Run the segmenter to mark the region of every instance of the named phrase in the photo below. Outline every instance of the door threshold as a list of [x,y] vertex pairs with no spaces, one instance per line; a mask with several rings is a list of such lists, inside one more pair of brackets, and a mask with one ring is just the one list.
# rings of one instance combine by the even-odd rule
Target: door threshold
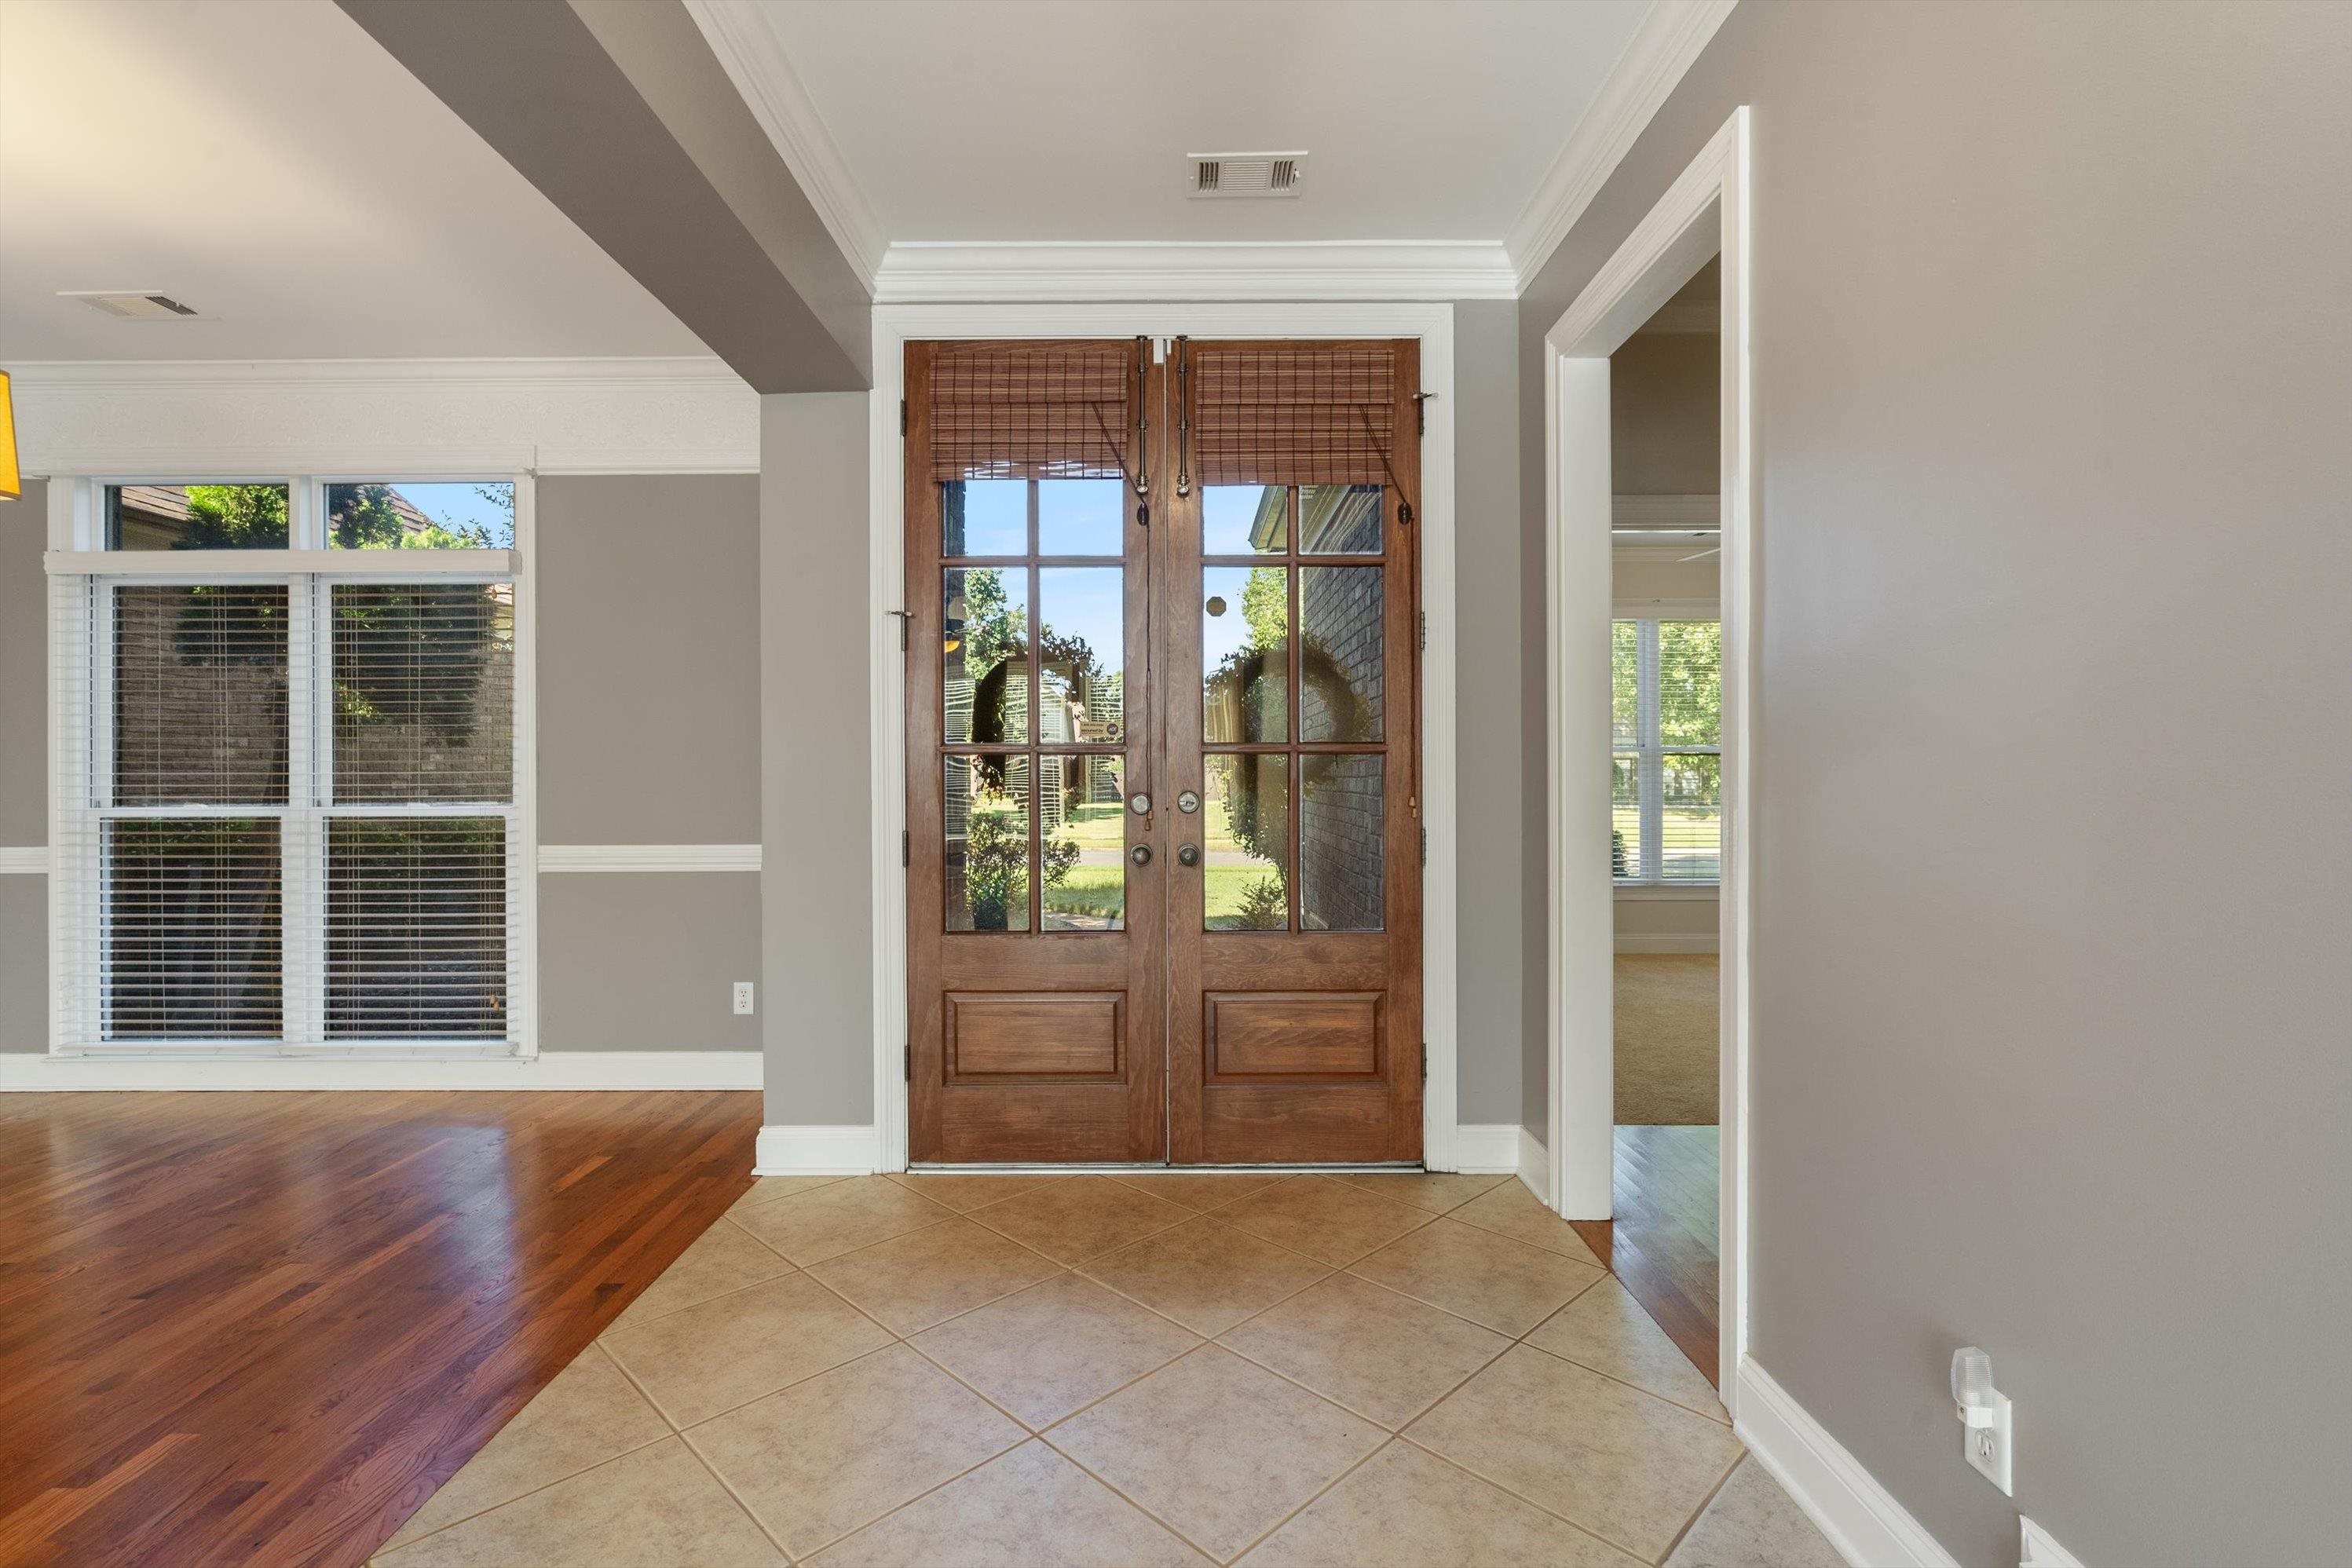
[[1145,1162],[1118,1163],[962,1163],[909,1162],[909,1174],[1016,1175],[1103,1174],[1222,1175],[1239,1174],[1424,1174],[1419,1162],[1302,1164],[1287,1163],[1206,1165],[1176,1165]]

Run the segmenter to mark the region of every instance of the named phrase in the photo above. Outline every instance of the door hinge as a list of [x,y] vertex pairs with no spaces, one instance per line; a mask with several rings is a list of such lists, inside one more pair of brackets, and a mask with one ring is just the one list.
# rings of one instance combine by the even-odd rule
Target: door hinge
[[911,1040],[905,1045],[904,1064],[904,1081],[911,1083]]
[[1421,1055],[1421,1074],[1423,1082],[1425,1085],[1429,1076],[1429,1062],[1427,1047],[1425,1041],[1422,1043]]
[[902,829],[902,868],[909,867],[911,863],[911,829]]
[[902,438],[908,434],[909,423],[908,405],[907,400],[901,398],[899,407],[899,426]]
[[1426,437],[1426,402],[1437,395],[1432,392],[1423,392],[1414,395],[1417,424],[1417,434]]
[[1424,868],[1426,864],[1427,844],[1427,831],[1425,824],[1419,829],[1419,845],[1421,863]]
[[1426,612],[1423,611],[1418,613],[1418,626],[1419,646],[1421,650],[1425,652],[1427,643],[1427,632]]

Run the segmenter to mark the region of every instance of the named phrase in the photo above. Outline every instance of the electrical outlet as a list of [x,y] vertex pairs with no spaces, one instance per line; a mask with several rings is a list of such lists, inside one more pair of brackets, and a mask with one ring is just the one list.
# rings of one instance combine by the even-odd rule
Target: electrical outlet
[[2007,1495],[2012,1495],[2013,1420],[2011,1399],[1995,1391],[1991,1396],[1991,1421],[1987,1425],[1964,1427],[1964,1452],[1969,1463]]
[[734,982],[732,989],[732,1009],[735,1015],[752,1015],[755,1010],[755,988],[754,982]]

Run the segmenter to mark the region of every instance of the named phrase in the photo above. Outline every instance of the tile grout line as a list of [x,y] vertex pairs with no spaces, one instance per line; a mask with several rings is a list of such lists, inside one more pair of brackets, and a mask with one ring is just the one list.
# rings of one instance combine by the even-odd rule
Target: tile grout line
[[1532,1351],[1581,1370],[1685,1413],[1697,1416],[1728,1431],[1733,1425],[1728,1419],[1708,1414],[1618,1375],[1522,1339],[1517,1343]]
[[[475,1520],[520,1501],[591,1471],[674,1437],[682,1437],[682,1433],[636,1382],[635,1378],[605,1350],[600,1340],[593,1340],[581,1354],[584,1355],[592,1352],[603,1352],[604,1359],[656,1416],[668,1429],[660,1436],[635,1444],[577,1469],[572,1470],[495,1503],[451,1520],[406,1542],[396,1547],[379,1547],[370,1561],[393,1554],[457,1526]],[[500,1428],[499,1434],[493,1434],[492,1441],[513,1425],[513,1417]],[[573,1363],[568,1364],[563,1370],[569,1370],[571,1365],[576,1364],[579,1358],[575,1357]],[[454,1472],[449,1480],[457,1479]],[[449,1481],[445,1481],[441,1486],[446,1487]],[[486,1442],[483,1446],[486,1449],[489,1446]],[[477,1450],[477,1458],[482,1450]],[[441,1488],[436,1487],[436,1495]],[[523,1413],[518,1410],[517,1416]],[[404,1521],[403,1529],[407,1521]]]
[[700,1449],[688,1434],[682,1431],[677,1434],[682,1445],[705,1472],[709,1474],[750,1521],[760,1533],[772,1543],[787,1564],[795,1564],[800,1561],[779,1536]]
[[1677,1530],[1664,1551],[1654,1562],[1661,1566],[1670,1560],[1699,1520],[1728,1483],[1731,1477],[1748,1457],[1744,1445],[1691,1514]]
[[1536,1509],[1540,1512],[1589,1536],[1637,1563],[1654,1563],[1656,1560],[1647,1557],[1639,1550],[1603,1534],[1595,1527],[1581,1522],[1516,1490],[1496,1477],[1489,1475],[1447,1455],[1404,1433],[1399,1433],[1398,1437],[1423,1452],[1462,1471]]
[[1237,1562],[1255,1551],[1347,1479],[1351,1475],[1386,1451],[1398,1440],[1397,1434],[1383,1428],[1383,1440],[1374,1445],[1368,1452],[1348,1465],[1339,1473],[1246,1544],[1226,1563]]

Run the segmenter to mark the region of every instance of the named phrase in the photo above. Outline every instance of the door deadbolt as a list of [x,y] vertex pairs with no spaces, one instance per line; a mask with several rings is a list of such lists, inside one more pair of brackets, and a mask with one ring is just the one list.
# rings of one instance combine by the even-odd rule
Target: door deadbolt
[[1195,866],[1200,862],[1201,853],[1197,846],[1188,843],[1179,847],[1177,857],[1181,864],[1188,868]]
[[1129,849],[1129,857],[1134,865],[1139,867],[1146,866],[1152,861],[1152,852],[1149,844],[1138,844]]
[[1191,814],[1196,812],[1200,804],[1200,797],[1193,791],[1188,789],[1180,793],[1177,803],[1180,810],[1184,813]]
[[1129,810],[1136,815],[1147,815],[1152,810],[1152,801],[1149,793],[1138,792],[1131,796],[1129,802]]

